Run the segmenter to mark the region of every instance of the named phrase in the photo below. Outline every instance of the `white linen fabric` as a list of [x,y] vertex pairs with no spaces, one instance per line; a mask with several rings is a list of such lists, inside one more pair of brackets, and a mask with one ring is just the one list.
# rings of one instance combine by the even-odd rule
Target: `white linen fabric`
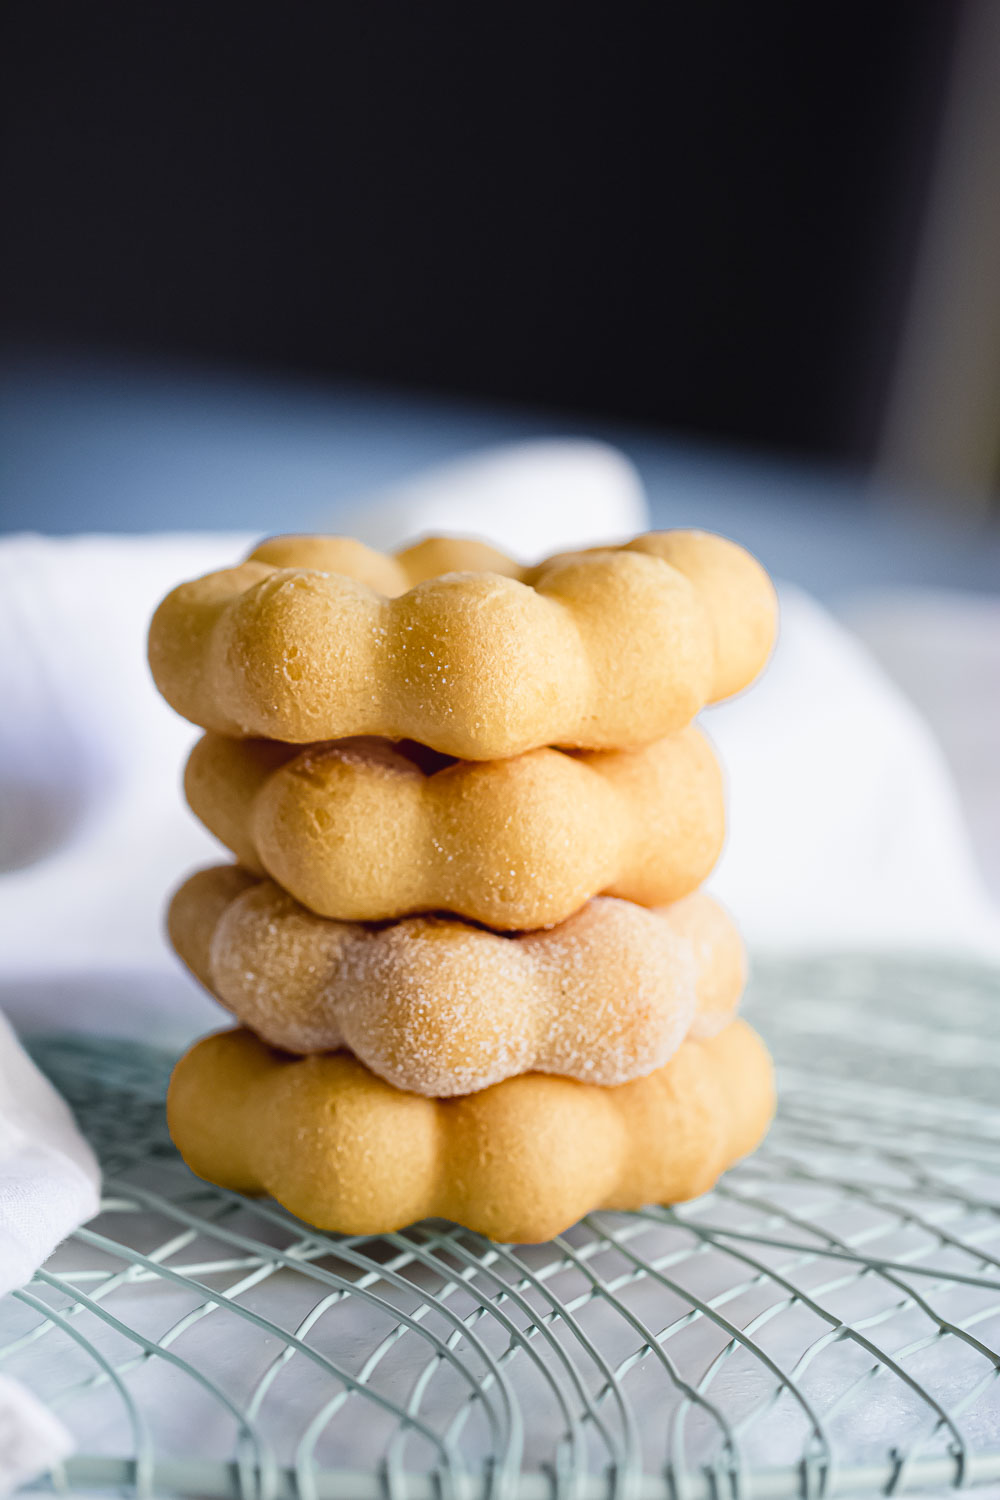
[[80,1221],[96,1212],[100,1174],[93,1153],[78,1131],[69,1108],[27,1056],[6,1020],[0,1015],[0,1294],[23,1285],[59,1241]]
[[[8,1023],[0,1016],[0,1295],[22,1286],[67,1233],[98,1210],[99,1172],[96,1160],[80,1134],[67,1106],[23,1051]],[[63,1425],[19,1383],[0,1376],[0,1495],[13,1490],[65,1456],[73,1446]]]
[[727,774],[729,831],[725,850],[710,885],[732,909],[752,948],[783,952],[855,948],[964,950],[1000,956],[1000,926],[974,861],[955,788],[945,758],[922,716],[857,639],[804,592],[782,584],[779,646],[762,678],[749,692],[707,711],[702,720],[718,749]]
[[435,468],[369,498],[338,521],[339,529],[385,551],[427,532],[476,535],[515,556],[534,561],[557,552],[611,540],[623,540],[648,528],[648,509],[642,481],[634,465],[621,451],[603,442],[579,439],[526,441]]

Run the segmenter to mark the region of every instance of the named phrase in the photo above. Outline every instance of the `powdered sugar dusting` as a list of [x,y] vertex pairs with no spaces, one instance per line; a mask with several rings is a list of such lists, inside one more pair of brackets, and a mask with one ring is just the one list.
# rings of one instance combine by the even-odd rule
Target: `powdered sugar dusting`
[[[261,881],[230,902],[218,923],[210,950],[212,983],[225,1004],[267,1041],[288,1051],[307,1053],[347,1046],[378,1075],[403,1089],[433,1096],[466,1094],[525,1071],[549,1072],[610,1087],[642,1076],[665,1064],[691,1030],[698,1010],[699,990],[717,952],[698,934],[698,901],[706,931],[714,921],[723,942],[728,919],[704,897],[693,898],[684,916],[688,936],[672,923],[669,909],[654,912],[615,898],[596,898],[566,922],[546,931],[507,937],[448,917],[420,917],[377,927],[318,919],[270,881]],[[720,1001],[718,975],[710,998]]]

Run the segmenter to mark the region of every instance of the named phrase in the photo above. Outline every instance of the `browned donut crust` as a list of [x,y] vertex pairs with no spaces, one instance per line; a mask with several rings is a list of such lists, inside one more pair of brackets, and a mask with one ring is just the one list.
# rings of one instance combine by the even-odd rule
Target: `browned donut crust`
[[168,1118],[174,1141],[192,1171],[225,1188],[251,1194],[269,1193],[302,1219],[322,1229],[357,1234],[382,1234],[431,1216],[449,1219],[499,1241],[534,1242],[549,1239],[595,1208],[627,1209],[688,1199],[709,1190],[721,1172],[759,1144],[774,1110],[771,1060],[758,1036],[738,1019],[711,1040],[685,1042],[667,1065],[637,1082],[607,1089],[538,1074],[519,1076],[472,1095],[442,1101],[400,1091],[379,1079],[347,1052],[292,1058],[272,1050],[247,1031],[233,1030],[204,1038],[177,1064],[168,1093]]
[[315,917],[269,880],[258,881],[233,866],[200,871],[180,888],[171,905],[168,928],[177,952],[209,990],[246,1025],[272,1045],[303,1054],[346,1046],[377,1074],[398,1087],[434,1097],[476,1091],[509,1076],[536,1070],[609,1086],[640,1077],[666,1062],[688,1034],[709,1035],[730,1022],[745,985],[745,957],[742,941],[727,914],[702,892],[655,912],[624,901],[598,897],[558,927],[512,938],[451,918],[417,917],[373,928]]
[[692,726],[637,751],[569,753],[543,748],[501,761],[451,763],[384,740],[350,740],[300,749],[275,742],[206,735],[193,747],[184,778],[190,807],[247,869],[268,875],[318,915],[351,921],[378,921],[431,910],[452,912],[498,929],[529,930],[562,922],[594,895],[604,893],[652,907],[678,901],[705,881],[720,852],[724,834],[724,793],[720,767],[704,735]]
[[[433,539],[392,559],[340,538],[285,538],[262,545],[246,563],[180,586],[164,599],[151,622],[148,653],[155,682],[169,703],[191,721],[222,734],[304,743],[366,735],[418,741],[451,756],[476,760],[502,758],[544,745],[603,749],[643,745],[685,726],[705,704],[743,689],[761,669],[773,644],[776,618],[775,592],[760,565],[735,543],[700,531],[649,533],[621,548],[562,556],[528,571],[480,544]],[[428,567],[458,569],[427,576]]]
[[556,928],[511,938],[450,918],[418,916],[372,928],[315,916],[273,883],[226,864],[191,876],[172,900],[168,923],[174,949],[209,991],[259,1037],[286,1052],[311,1053],[347,1047],[381,1078],[401,1089],[438,1097],[470,1093],[523,1072],[555,1073],[603,1086],[627,1082],[662,1066],[688,1035],[711,1035],[731,1021],[745,986],[745,947],[723,908],[700,892],[659,911],[600,896]]

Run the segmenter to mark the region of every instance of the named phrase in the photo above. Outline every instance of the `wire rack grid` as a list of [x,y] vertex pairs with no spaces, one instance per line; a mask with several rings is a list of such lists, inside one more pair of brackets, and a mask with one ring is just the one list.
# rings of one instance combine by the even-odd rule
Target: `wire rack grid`
[[969,963],[842,957],[761,965],[747,1007],[778,1055],[782,1104],[767,1143],[700,1201],[636,1214],[597,1213],[546,1246],[498,1246],[439,1221],[376,1239],[322,1235],[267,1201],[250,1201],[199,1182],[181,1164],[166,1135],[162,1105],[170,1059],[132,1044],[49,1038],[35,1048],[39,1061],[70,1100],[105,1164],[102,1214],[71,1237],[27,1288],[0,1302],[0,1366],[44,1398],[74,1432],[79,1450],[40,1487],[158,1496],[216,1496],[252,1500],[548,1500],[771,1500],[927,1490],[1000,1482],[1000,974]]

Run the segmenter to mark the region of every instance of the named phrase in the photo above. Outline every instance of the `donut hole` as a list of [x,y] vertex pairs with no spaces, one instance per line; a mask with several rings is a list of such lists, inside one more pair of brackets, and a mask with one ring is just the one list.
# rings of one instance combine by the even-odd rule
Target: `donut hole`
[[394,747],[428,777],[457,763],[457,757],[440,752],[413,740],[401,740]]

